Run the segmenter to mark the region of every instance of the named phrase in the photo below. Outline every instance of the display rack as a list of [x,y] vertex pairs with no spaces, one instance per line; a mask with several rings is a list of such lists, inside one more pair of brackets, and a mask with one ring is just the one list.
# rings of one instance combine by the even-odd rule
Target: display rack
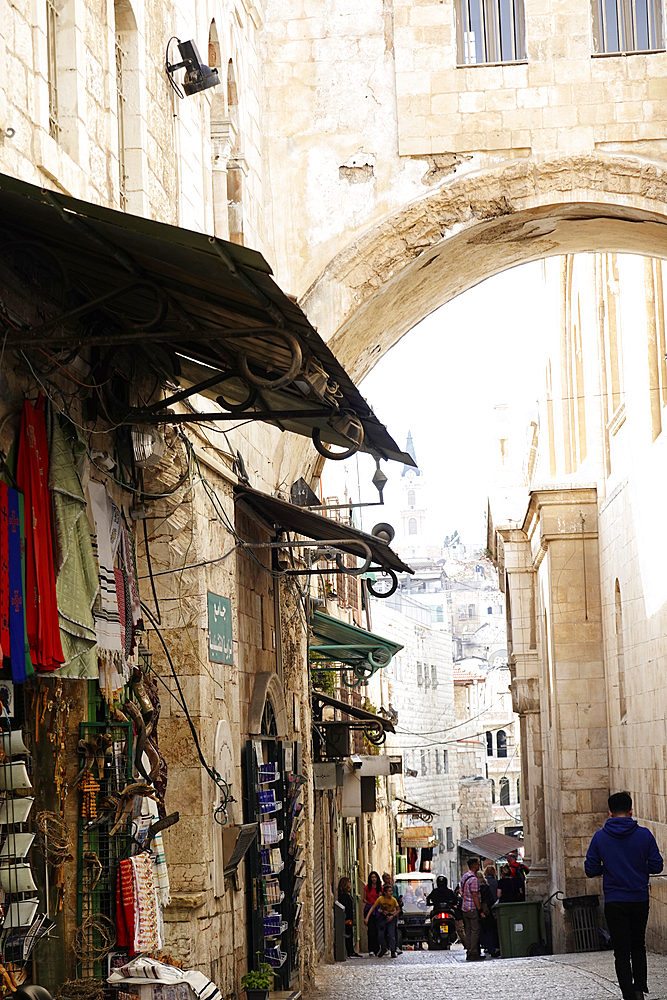
[[245,753],[246,801],[246,822],[259,822],[259,838],[247,852],[251,945],[253,955],[272,966],[276,973],[275,989],[290,989],[298,979],[299,965],[299,944],[302,906],[298,898],[304,881],[303,874],[301,832],[303,804],[303,778],[294,769],[301,770],[301,744],[265,738],[247,742]]

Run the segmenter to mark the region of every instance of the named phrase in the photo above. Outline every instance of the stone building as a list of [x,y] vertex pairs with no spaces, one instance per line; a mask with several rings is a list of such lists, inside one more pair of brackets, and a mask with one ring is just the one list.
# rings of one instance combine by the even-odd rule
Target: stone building
[[375,684],[381,691],[382,705],[397,714],[396,732],[387,736],[387,753],[403,755],[402,788],[396,790],[394,809],[400,828],[422,823],[416,816],[414,807],[433,816],[429,823],[434,830],[432,870],[453,879],[456,873],[456,854],[459,837],[456,746],[449,742],[448,731],[454,723],[454,697],[451,635],[431,628],[429,610],[400,591],[393,597],[372,603],[373,629],[401,644],[403,648],[393,659],[393,666],[380,673]]
[[[583,877],[583,859],[590,837],[606,818],[606,795],[625,788],[633,795],[636,817],[652,829],[662,849],[665,845],[665,819],[658,746],[662,744],[665,691],[660,679],[665,592],[659,502],[663,487],[663,353],[662,263],[648,258],[582,254],[549,262],[546,287],[555,320],[544,343],[545,381],[541,391],[539,445],[522,490],[497,504],[492,535],[508,599],[513,700],[521,717],[523,804],[528,851],[532,856],[536,881],[570,895],[599,892],[599,884]],[[661,884],[651,887],[650,940],[656,948],[664,941],[665,899]],[[568,944],[569,924],[562,914],[556,928],[559,946]]]

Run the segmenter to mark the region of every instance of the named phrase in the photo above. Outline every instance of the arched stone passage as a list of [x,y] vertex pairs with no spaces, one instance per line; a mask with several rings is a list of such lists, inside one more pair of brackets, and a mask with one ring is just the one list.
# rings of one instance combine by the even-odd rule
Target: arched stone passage
[[421,319],[452,298],[490,276],[517,265],[549,256],[586,251],[630,253],[667,258],[667,166],[644,159],[601,154],[538,162],[529,159],[452,180],[420,200],[411,203],[363,235],[335,257],[301,300],[306,312],[354,379],[363,378],[390,347]]

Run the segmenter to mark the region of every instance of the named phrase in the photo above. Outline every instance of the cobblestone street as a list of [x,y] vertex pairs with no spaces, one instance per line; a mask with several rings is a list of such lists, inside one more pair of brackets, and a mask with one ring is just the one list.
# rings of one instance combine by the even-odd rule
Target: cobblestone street
[[[320,966],[316,972],[315,987],[307,996],[307,1000],[412,1000],[488,1000],[620,1000],[621,995],[616,982],[612,952],[502,960],[487,960],[478,964],[465,964],[465,952],[459,945],[450,952],[405,952],[396,959],[364,958],[330,966]],[[667,955],[649,955],[650,1000],[667,1000]]]

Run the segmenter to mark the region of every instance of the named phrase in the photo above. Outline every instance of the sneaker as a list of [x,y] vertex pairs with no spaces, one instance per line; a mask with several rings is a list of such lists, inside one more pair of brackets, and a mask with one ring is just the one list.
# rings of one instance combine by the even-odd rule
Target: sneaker
[[380,958],[387,954],[387,950],[388,949],[385,948],[381,949],[377,956]]
[[391,958],[393,959],[397,958],[397,953],[394,951],[392,951],[391,954]]

